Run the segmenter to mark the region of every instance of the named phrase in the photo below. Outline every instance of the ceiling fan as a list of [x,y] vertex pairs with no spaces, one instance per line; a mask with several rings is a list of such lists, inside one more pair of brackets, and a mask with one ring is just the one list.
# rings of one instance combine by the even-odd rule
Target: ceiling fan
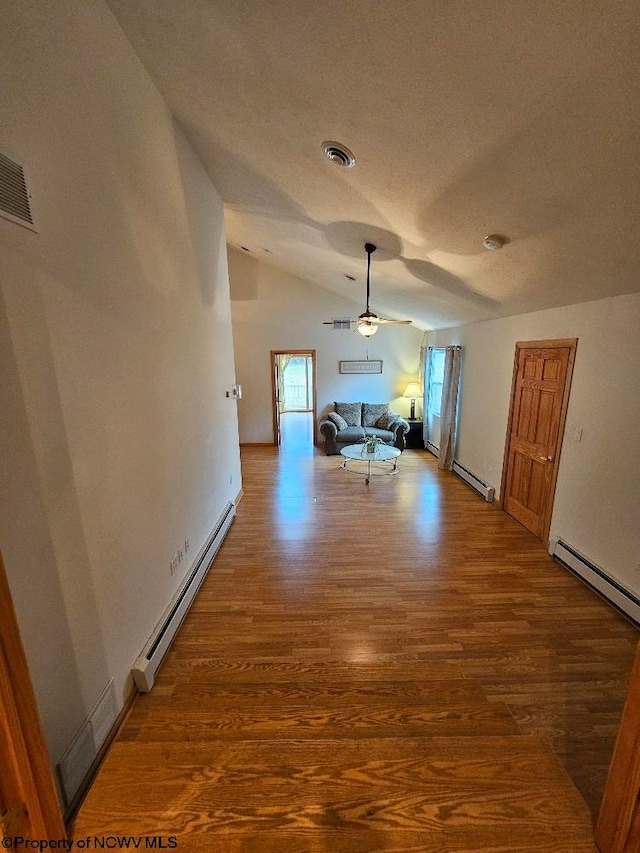
[[377,248],[373,243],[365,243],[364,247],[367,254],[367,278],[366,301],[366,310],[359,316],[357,320],[343,321],[325,321],[324,325],[336,325],[336,322],[348,322],[355,325],[355,330],[365,337],[369,337],[376,333],[380,324],[410,324],[412,320],[404,320],[386,319],[379,317],[370,310],[370,275],[371,255]]

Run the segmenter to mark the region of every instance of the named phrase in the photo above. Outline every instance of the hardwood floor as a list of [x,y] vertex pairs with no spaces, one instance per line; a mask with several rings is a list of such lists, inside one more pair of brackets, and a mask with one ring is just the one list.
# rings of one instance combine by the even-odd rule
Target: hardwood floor
[[137,699],[77,818],[74,837],[98,834],[176,835],[179,851],[363,851],[432,851],[436,853],[575,853],[593,850],[591,819],[599,804],[638,639],[637,630],[545,553],[544,547],[512,518],[486,503],[455,476],[437,471],[434,458],[421,450],[404,452],[397,477],[373,477],[371,485],[339,468],[340,460],[294,442],[280,451],[266,447],[243,448],[244,496],[234,523],[160,673],[153,692]]

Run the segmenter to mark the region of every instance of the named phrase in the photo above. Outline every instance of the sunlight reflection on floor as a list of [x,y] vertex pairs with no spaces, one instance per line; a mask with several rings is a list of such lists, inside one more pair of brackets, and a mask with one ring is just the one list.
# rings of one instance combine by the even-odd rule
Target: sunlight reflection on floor
[[286,412],[281,417],[281,445],[279,451],[280,459],[276,509],[277,515],[275,519],[278,539],[294,541],[306,538],[307,530],[315,504],[313,498],[313,482],[299,470],[296,477],[295,467],[300,468],[304,461],[313,459],[314,454],[313,435],[313,412]]
[[313,437],[313,412],[286,412],[281,415],[281,442],[280,453],[288,457],[292,455],[299,456],[313,456],[314,452]]

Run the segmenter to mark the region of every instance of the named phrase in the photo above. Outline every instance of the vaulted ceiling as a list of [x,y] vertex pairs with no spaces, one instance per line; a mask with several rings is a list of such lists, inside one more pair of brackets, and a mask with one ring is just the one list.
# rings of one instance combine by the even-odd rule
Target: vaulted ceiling
[[[372,309],[390,316],[411,318],[421,328],[439,328],[640,290],[639,198],[640,194],[640,4],[635,0],[450,0],[122,0],[109,0],[109,5],[224,198],[229,244],[246,247],[258,259],[359,302],[364,302],[366,240],[379,245],[372,264]],[[345,171],[322,156],[321,143],[338,140],[355,153],[356,167]],[[483,249],[482,237],[495,232],[508,240],[499,252]],[[327,318],[331,318],[331,293],[327,293]]]

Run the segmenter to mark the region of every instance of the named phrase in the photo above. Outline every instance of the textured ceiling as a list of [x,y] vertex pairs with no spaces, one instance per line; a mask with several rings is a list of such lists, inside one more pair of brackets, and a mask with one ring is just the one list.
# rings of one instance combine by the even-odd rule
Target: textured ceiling
[[[109,0],[109,5],[201,159],[224,200],[230,244],[248,247],[257,258],[363,304],[366,240],[380,246],[372,261],[372,309],[381,314],[410,318],[421,328],[438,328],[640,290],[640,246],[637,209],[640,196],[640,4],[635,0],[493,0],[324,0]],[[344,171],[322,157],[323,140],[340,140],[356,154],[356,168]],[[483,235],[496,232],[509,238],[503,250],[491,253],[482,248]],[[333,316],[328,292],[326,318]]]

